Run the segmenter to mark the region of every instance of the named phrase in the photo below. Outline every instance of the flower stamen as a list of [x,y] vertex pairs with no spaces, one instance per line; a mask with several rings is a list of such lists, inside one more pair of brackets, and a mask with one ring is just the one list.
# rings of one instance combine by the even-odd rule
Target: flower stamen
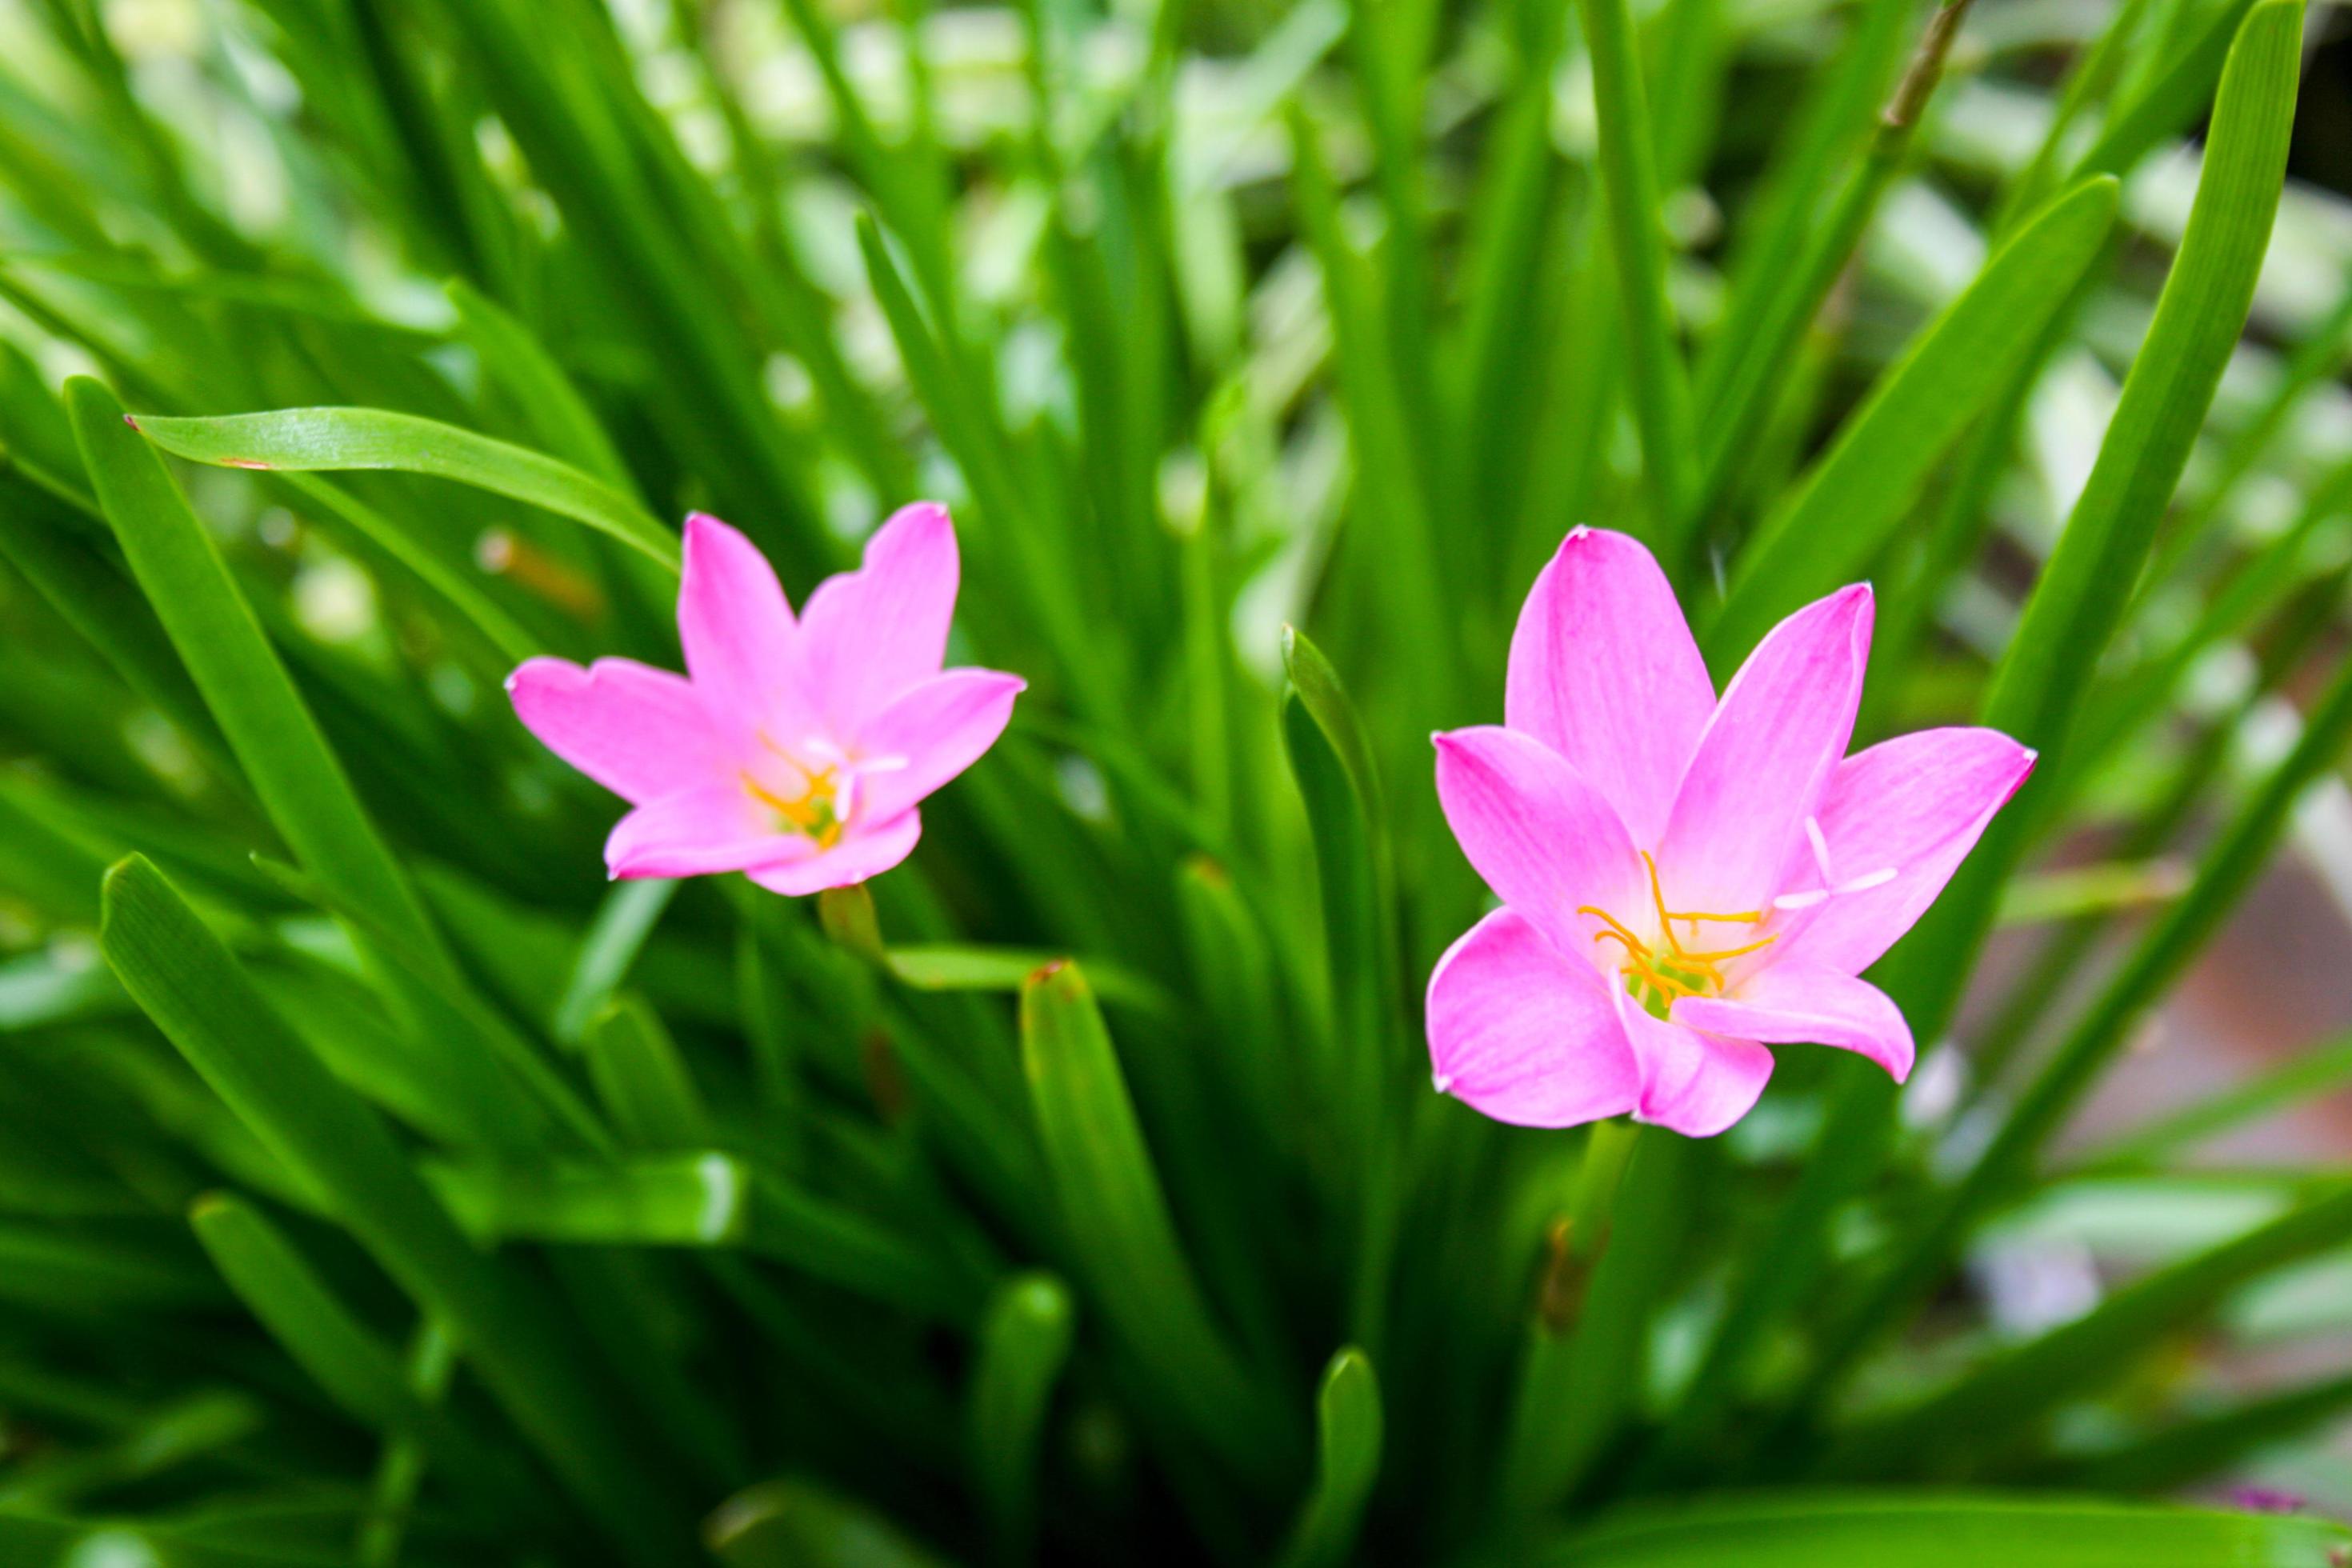
[[1663,895],[1661,879],[1653,855],[1642,850],[1641,856],[1647,872],[1654,901],[1665,939],[1679,957],[1698,958],[1705,955],[1685,953],[1673,932],[1673,921],[1679,920],[1690,922],[1693,928],[1692,940],[1697,941],[1696,926],[1701,921],[1755,924],[1765,919],[1762,910],[1727,912],[1669,910]]
[[1619,921],[1596,906],[1579,906],[1575,912],[1592,915],[1611,929],[1595,934],[1595,942],[1613,938],[1624,944],[1630,956],[1646,959],[1649,953],[1648,946]]
[[1655,1012],[1682,997],[1720,994],[1726,983],[1719,965],[1774,944],[1779,933],[1728,949],[1694,951],[1685,948],[1673,929],[1676,919],[1692,922],[1692,942],[1696,942],[1698,922],[1758,924],[1765,918],[1762,910],[1729,913],[1669,910],[1654,858],[1643,851],[1653,901],[1667,952],[1660,953],[1622,921],[1596,905],[1578,906],[1576,913],[1596,918],[1606,928],[1594,933],[1593,942],[1614,941],[1624,949],[1624,962],[1618,970],[1644,1006]]
[[828,849],[838,844],[843,835],[848,805],[846,784],[853,781],[841,777],[832,764],[812,769],[773,743],[764,734],[760,737],[765,746],[801,776],[806,786],[798,797],[785,797],[767,786],[747,771],[740,775],[746,791],[793,830],[814,840],[819,849]]
[[1711,968],[1717,963],[1759,951],[1771,945],[1779,940],[1778,932],[1745,945],[1730,949],[1701,952],[1681,952],[1676,955],[1679,960]]

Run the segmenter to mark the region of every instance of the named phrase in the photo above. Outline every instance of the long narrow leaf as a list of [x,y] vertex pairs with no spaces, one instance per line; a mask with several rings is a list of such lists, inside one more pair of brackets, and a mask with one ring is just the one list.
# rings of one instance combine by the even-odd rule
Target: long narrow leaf
[[458,1329],[486,1382],[584,1506],[647,1568],[677,1561],[684,1527],[611,1410],[601,1404],[551,1309],[520,1276],[485,1258],[467,1242],[404,1158],[376,1115],[334,1079],[268,1009],[229,953],[153,867],[135,858],[116,868],[107,880],[103,949],[128,990],[188,1060],[279,1158],[323,1194],[380,1262],[415,1298]]

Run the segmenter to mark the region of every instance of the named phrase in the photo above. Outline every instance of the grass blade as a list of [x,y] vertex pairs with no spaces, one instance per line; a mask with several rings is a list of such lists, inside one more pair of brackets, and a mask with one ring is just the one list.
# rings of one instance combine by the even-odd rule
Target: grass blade
[[2213,933],[2258,874],[2307,786],[2334,765],[2352,736],[2352,661],[2347,661],[2306,721],[2301,738],[2205,853],[2194,882],[2145,936],[2019,1100],[1986,1150],[1957,1187],[1916,1228],[1899,1258],[1841,1322],[1851,1331],[1828,1340],[1832,1348],[1814,1374],[1815,1387],[1840,1373],[1866,1337],[1885,1331],[1935,1276],[1971,1227],[2026,1175],[2053,1133],[2127,1039],[2131,1029]]
[[1353,1337],[1370,1348],[1381,1344],[1387,1311],[1386,1289],[1395,1227],[1397,1118],[1392,1091],[1403,1054],[1401,1025],[1391,1000],[1398,994],[1391,861],[1379,782],[1360,721],[1327,660],[1305,636],[1286,628],[1284,647],[1294,694],[1283,705],[1284,736],[1291,770],[1307,806],[1321,892],[1331,1026],[1324,1063],[1341,1147],[1352,1147],[1359,1226],[1349,1327]]
[[1202,1442],[1248,1480],[1272,1486],[1296,1448],[1285,1415],[1246,1372],[1213,1320],[1192,1268],[1184,1256],[1111,1044],[1092,995],[1074,963],[1049,964],[1033,976],[1022,997],[1023,1056],[1037,1124],[1073,1261],[1102,1309],[1106,1323]]
[[446,1414],[417,1396],[399,1360],[369,1327],[353,1315],[278,1229],[254,1205],[233,1194],[215,1193],[199,1199],[189,1214],[194,1233],[237,1296],[303,1369],[348,1415],[374,1429],[418,1442],[456,1479],[478,1490],[482,1500],[502,1507],[546,1507],[538,1483],[504,1455],[461,1432]]
[[1608,207],[1608,226],[1629,341],[1628,375],[1661,561],[1677,576],[1685,564],[1690,499],[1696,490],[1695,443],[1687,378],[1667,292],[1667,245],[1660,207],[1654,140],[1633,20],[1627,0],[1578,0],[1592,66],[1593,97],[1599,129],[1599,174]]
[[709,1516],[703,1531],[705,1545],[725,1568],[946,1568],[943,1560],[916,1545],[888,1521],[866,1509],[799,1482],[779,1481],[761,1484],[730,1499]]
[[1946,894],[1890,960],[1894,990],[1923,1037],[1940,1033],[1957,998],[1958,984],[1993,917],[1999,884],[2014,868],[2048,807],[2066,741],[2095,670],[2129,600],[2118,586],[2137,579],[2248,312],[2278,200],[2300,71],[2302,8],[2299,0],[2264,0],[2247,16],[2224,71],[2195,201],[2186,233],[2087,481],[1995,674],[1980,720],[2044,753],[2040,774],[1994,822]]
[[677,889],[676,880],[645,879],[620,883],[609,890],[579,950],[551,1024],[554,1037],[568,1046],[580,1046],[592,1021],[619,988]]
[[1999,1463],[2022,1430],[2063,1401],[2095,1392],[2163,1340],[2210,1314],[2231,1290],[2275,1269],[2352,1240],[2352,1185],[2338,1184],[2330,1191],[2234,1240],[2141,1278],[2075,1321],[1991,1358],[1941,1392],[1848,1434],[1823,1462],[1843,1476],[1864,1478],[1924,1458],[1929,1469]]
[[1383,1421],[1379,1385],[1370,1361],[1351,1347],[1339,1352],[1327,1366],[1318,1396],[1318,1451],[1316,1480],[1277,1563],[1279,1568],[1339,1568],[1353,1552],[1365,1506],[1380,1472]]
[[154,868],[136,857],[113,868],[107,879],[101,949],[131,995],[205,1080],[286,1165],[321,1194],[381,1264],[416,1300],[452,1325],[492,1392],[582,1503],[633,1557],[651,1568],[680,1561],[686,1528],[643,1458],[621,1435],[627,1426],[602,1404],[551,1306],[515,1276],[474,1249],[404,1159],[377,1114],[335,1079],[272,1013],[226,950]]
[[2352,1541],[2352,1533],[2329,1521],[2128,1504],[1887,1492],[1868,1494],[1771,1494],[1696,1505],[1634,1510],[1572,1536],[1538,1561],[1565,1568],[1706,1568],[1735,1561],[1744,1568],[1815,1568],[1827,1563],[1901,1563],[1906,1568],[1977,1568],[1995,1561],[2012,1568],[2214,1568],[2224,1563],[2250,1568],[2319,1568]]
[[272,820],[307,869],[323,887],[369,914],[428,959],[447,964],[439,937],[392,854],[378,836],[216,548],[155,455],[128,426],[113,395],[95,381],[78,379],[68,384],[68,405],[99,498],[144,592]]
[[419,416],[371,407],[315,407],[204,417],[132,416],[133,427],[164,450],[189,460],[218,467],[294,472],[386,469],[446,478],[565,516],[616,538],[675,571],[683,560],[679,538],[610,483],[541,453]]
[[709,1142],[709,1111],[667,1032],[654,1010],[640,998],[626,995],[607,1005],[586,1032],[585,1048],[589,1071],[600,1100],[625,1142],[640,1149],[677,1152],[700,1146]]
[[2155,1492],[2177,1489],[2223,1472],[2245,1458],[2293,1439],[2340,1416],[2352,1404],[2352,1375],[2326,1380],[2256,1399],[2164,1429],[2142,1440],[2095,1457],[2064,1470],[2064,1483],[2113,1491]]
[[1033,1556],[1039,1500],[1037,1468],[1048,1406],[1073,1343],[1075,1313],[1067,1289],[1051,1274],[1031,1273],[1016,1277],[1000,1287],[982,1321],[975,1370],[970,1393],[968,1446],[973,1482],[988,1522],[992,1560],[1004,1564],[1026,1563]]
[[1652,1133],[1625,1150],[1639,1130],[1630,1124],[1601,1123],[1591,1135],[1617,1145],[1611,1156],[1623,1163],[1612,1210],[1607,1192],[1594,1193],[1591,1152],[1573,1217],[1555,1237],[1554,1254],[1527,1340],[1499,1484],[1506,1515],[1515,1523],[1560,1505],[1581,1485],[1624,1419],[1646,1369],[1644,1327],[1664,1289],[1683,1230],[1689,1148],[1678,1136]]
[[2201,1099],[2100,1147],[2084,1163],[2095,1167],[2154,1164],[2194,1143],[2332,1092],[2352,1079],[2352,1035],[2301,1052],[2277,1067],[2235,1087]]
[[2103,177],[2084,182],[2056,198],[2008,244],[1884,375],[1788,504],[1765,524],[1739,557],[1728,600],[1707,629],[1706,644],[1718,670],[1727,670],[1782,615],[1857,576],[1890,541],[1937,459],[2011,380],[2079,279],[2102,254],[2116,207],[2117,184]]

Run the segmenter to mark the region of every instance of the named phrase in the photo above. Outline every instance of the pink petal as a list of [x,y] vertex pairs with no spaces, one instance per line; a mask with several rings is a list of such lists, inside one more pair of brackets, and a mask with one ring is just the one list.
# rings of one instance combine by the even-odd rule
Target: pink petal
[[888,705],[858,737],[859,758],[902,761],[905,765],[860,776],[861,813],[878,821],[915,805],[966,769],[992,745],[1009,722],[1014,700],[1026,686],[1020,677],[981,668],[958,668],[935,676],[911,688]]
[[1873,599],[1868,584],[1856,584],[1800,610],[1777,626],[1755,649],[1727,689],[1681,783],[1657,856],[1670,908],[1725,913],[1762,909],[1777,895],[1806,816],[1813,812],[1849,742],[1863,688],[1873,616]]
[[866,542],[861,568],[819,584],[804,607],[802,624],[811,691],[841,733],[854,733],[908,688],[940,672],[961,572],[954,531],[946,509],[935,503],[916,503],[898,510]]
[[919,812],[909,810],[871,827],[852,827],[833,848],[816,849],[812,840],[800,837],[794,857],[754,868],[749,872],[751,879],[770,890],[789,896],[800,896],[865,881],[898,865],[912,851],[921,834]]
[[1436,784],[1443,810],[1468,859],[1498,898],[1536,923],[1564,952],[1599,963],[1592,948],[1601,922],[1575,912],[1580,906],[1597,906],[1622,919],[1636,919],[1648,906],[1645,874],[1623,824],[1605,796],[1574,767],[1531,736],[1489,725],[1437,734]]
[[1899,1084],[1907,1078],[1916,1056],[1912,1034],[1897,1005],[1871,984],[1822,963],[1797,961],[1772,963],[1739,984],[1737,997],[1684,997],[1671,1008],[1674,1021],[1707,1033],[1776,1043],[1813,1043],[1853,1051],[1882,1066]]
[[1573,764],[1612,801],[1639,845],[1655,845],[1679,784],[1717,703],[1711,679],[1663,572],[1644,546],[1624,534],[1580,527],[1571,531],[1538,577],[1525,604],[1511,643],[1506,700],[1506,723],[1537,737]]
[[776,718],[795,670],[793,619],[783,592],[770,563],[742,533],[714,517],[697,512],[687,519],[678,620],[687,669],[715,715],[742,723],[748,733]]
[[624,658],[604,658],[585,669],[564,659],[535,657],[510,674],[505,685],[519,718],[540,741],[575,769],[635,805],[734,775],[731,754],[718,737],[698,698],[685,678]]
[[794,845],[807,841],[799,836],[778,831],[773,814],[761,808],[739,783],[717,783],[691,788],[637,807],[621,819],[608,838],[604,852],[609,872],[615,879],[675,878],[745,869],[795,853]]
[[[1994,730],[1950,727],[1898,737],[1846,758],[1832,776],[1817,816],[1835,878],[1843,883],[1891,868],[1895,879],[1868,889],[1832,896],[1788,923],[1787,953],[1855,974],[1875,962],[1933,903],[1994,816],[2031,774],[2037,754]],[[1809,847],[1786,886],[1793,889],[1821,886]]]
[[1640,1072],[1609,997],[1609,985],[1588,963],[1563,955],[1523,916],[1506,908],[1488,914],[1449,949],[1431,976],[1427,995],[1427,1029],[1436,1087],[1496,1121],[1525,1126],[1566,1127],[1630,1111],[1639,1096]]
[[1692,1137],[1712,1137],[1738,1122],[1759,1100],[1774,1067],[1770,1051],[1752,1040],[1717,1037],[1653,1016],[1622,992],[1616,1004],[1630,1043],[1643,1069],[1643,1084],[1634,1117]]

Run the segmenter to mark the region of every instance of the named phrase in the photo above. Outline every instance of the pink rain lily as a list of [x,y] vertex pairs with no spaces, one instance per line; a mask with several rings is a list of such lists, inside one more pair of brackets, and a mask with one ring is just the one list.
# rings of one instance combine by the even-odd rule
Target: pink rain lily
[[1954,727],[1913,733],[1846,755],[1862,693],[1874,605],[1867,584],[1852,585],[1794,613],[1762,640],[1719,700],[1664,574],[1643,545],[1622,534],[1580,528],[1570,534],[1526,601],[1509,652],[1505,723],[1437,735],[1436,787],[1465,854],[1502,903],[1449,949],[1430,979],[1426,1017],[1437,1087],[1500,1121],[1558,1128],[1624,1113],[1697,1137],[1721,1132],[1755,1105],[1774,1066],[1768,1044],[1811,1042],[1859,1052],[1903,1081],[1914,1062],[1913,1037],[1895,1003],[1859,975],[1921,916],[2035,763],[2035,753],[1992,730]]
[[861,567],[819,584],[796,619],[770,564],[740,532],[707,514],[687,520],[678,616],[686,677],[623,658],[602,658],[587,668],[551,657],[527,660],[506,683],[519,718],[540,740],[570,764],[632,804],[604,847],[612,878],[670,878],[740,870],[776,893],[801,895],[863,881],[902,862],[920,837],[919,802],[973,763],[1003,732],[1024,681],[990,669],[941,668],[960,576],[956,538],[945,508],[924,502],[898,510],[867,541]]

